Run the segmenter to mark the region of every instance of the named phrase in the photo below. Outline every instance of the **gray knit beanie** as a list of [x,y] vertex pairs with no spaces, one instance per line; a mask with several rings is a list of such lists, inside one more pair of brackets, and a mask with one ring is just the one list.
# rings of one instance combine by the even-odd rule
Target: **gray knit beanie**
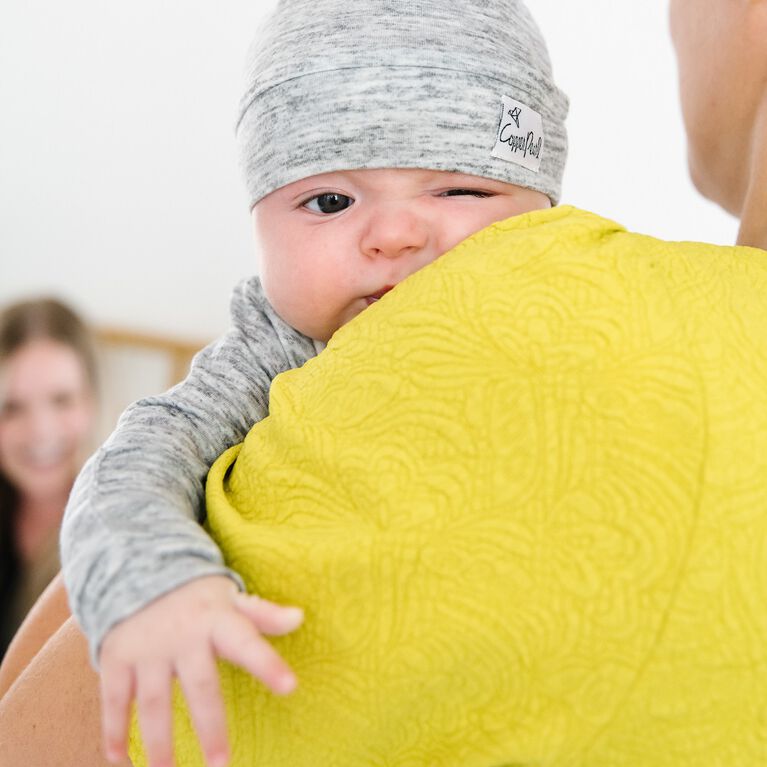
[[519,0],[280,0],[251,47],[246,72],[247,88],[240,105],[237,131],[240,159],[252,205],[274,190],[301,178],[332,171],[369,168],[421,168],[459,172],[505,181],[543,192],[556,204],[559,199],[567,146],[564,122],[568,107],[567,97],[555,86],[545,42],[525,5]]

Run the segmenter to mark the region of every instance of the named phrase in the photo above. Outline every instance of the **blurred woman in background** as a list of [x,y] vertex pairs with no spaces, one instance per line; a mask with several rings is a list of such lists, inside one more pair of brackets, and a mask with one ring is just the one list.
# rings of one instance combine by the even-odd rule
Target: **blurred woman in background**
[[83,321],[67,306],[53,298],[19,302],[0,312],[0,659],[27,612],[58,571],[58,531],[72,483],[89,449],[96,416],[96,360],[91,336]]

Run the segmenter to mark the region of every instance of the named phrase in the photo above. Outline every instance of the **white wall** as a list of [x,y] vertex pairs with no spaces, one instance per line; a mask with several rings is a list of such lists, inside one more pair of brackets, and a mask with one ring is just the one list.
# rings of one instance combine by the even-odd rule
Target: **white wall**
[[235,281],[254,270],[247,206],[235,161],[233,130],[243,57],[255,19],[264,13],[264,3],[231,0],[221,3],[180,0],[109,2],[102,0],[1,0],[0,5],[0,301],[31,291],[52,290],[76,302],[93,320],[191,337],[213,337],[226,327],[228,295]]
[[558,84],[570,95],[571,107],[568,123],[570,149],[564,187],[564,200],[617,220],[632,229],[668,239],[693,239],[725,244],[734,243],[737,233],[737,221],[698,195],[687,176],[685,140],[677,93],[676,69],[668,27],[668,0],[527,0],[547,40]]
[[[228,294],[236,280],[254,270],[247,205],[235,161],[233,127],[243,58],[255,20],[273,4],[269,1],[135,0],[127,4],[94,0],[4,0],[0,5],[0,303],[30,292],[52,291],[71,300],[96,322],[204,339],[218,335],[226,326]],[[558,80],[571,97],[570,154],[564,200],[602,213],[634,228],[669,238],[734,242],[736,222],[698,198],[687,179],[673,63],[664,0],[584,0],[528,0],[548,39]]]

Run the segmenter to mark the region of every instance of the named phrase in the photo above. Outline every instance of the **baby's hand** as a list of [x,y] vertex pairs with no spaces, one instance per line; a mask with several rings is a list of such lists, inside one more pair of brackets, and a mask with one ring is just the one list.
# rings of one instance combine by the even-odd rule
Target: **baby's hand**
[[228,745],[225,715],[215,658],[221,657],[245,669],[262,681],[275,693],[286,694],[296,687],[296,679],[291,670],[262,635],[282,635],[294,631],[303,621],[303,613],[299,608],[280,606],[257,597],[238,594],[235,584],[224,575],[196,579],[158,599],[108,632],[100,650],[102,721],[107,759],[114,762],[125,757],[130,705],[135,696],[143,741],[150,767],[169,767],[173,764],[171,694],[173,676],[178,678],[209,767],[222,767],[228,763]]

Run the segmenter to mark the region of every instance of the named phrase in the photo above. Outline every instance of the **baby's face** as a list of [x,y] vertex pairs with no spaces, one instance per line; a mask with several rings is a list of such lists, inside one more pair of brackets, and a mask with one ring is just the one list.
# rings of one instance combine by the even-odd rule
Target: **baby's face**
[[261,276],[266,295],[281,318],[309,337],[325,342],[338,329],[411,274],[430,263],[474,233],[495,222],[529,211],[551,207],[546,194],[503,182],[462,174],[416,169],[377,169],[336,172],[309,177],[276,190],[257,204],[252,214],[262,253]]

